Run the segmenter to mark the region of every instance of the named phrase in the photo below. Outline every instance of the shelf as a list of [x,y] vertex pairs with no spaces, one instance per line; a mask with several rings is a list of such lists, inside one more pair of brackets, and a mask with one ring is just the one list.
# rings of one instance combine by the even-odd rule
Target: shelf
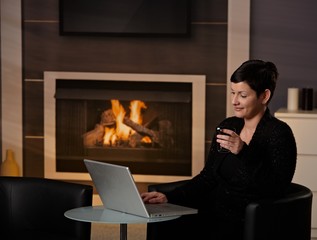
[[285,108],[280,108],[282,109],[278,109],[274,115],[278,118],[310,118],[308,119],[312,118],[316,118],[317,120],[317,109],[309,110],[300,110],[292,111]]

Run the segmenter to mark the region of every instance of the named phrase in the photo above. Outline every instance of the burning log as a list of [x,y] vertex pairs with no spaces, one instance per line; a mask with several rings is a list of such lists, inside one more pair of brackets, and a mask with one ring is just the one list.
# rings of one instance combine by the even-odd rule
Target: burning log
[[159,145],[159,146],[168,148],[173,146],[174,144],[174,140],[172,136],[173,134],[173,130],[172,125],[170,121],[164,120],[159,121],[159,131],[155,131],[136,123],[129,119],[129,118],[125,117],[123,121],[126,125],[130,127],[137,132],[142,135],[145,135],[150,137],[154,143],[160,144]]
[[[133,148],[140,147],[140,146],[153,147],[158,146],[164,148],[171,148],[174,144],[172,123],[167,120],[158,120],[158,115],[155,110],[148,112],[147,122],[143,125],[136,123],[143,120],[136,118],[139,114],[130,114],[130,118],[132,115],[132,119],[139,119],[135,121],[127,117],[122,117],[126,114],[123,108],[117,101],[112,101],[112,105],[117,102],[115,110],[119,112],[113,110],[114,108],[103,111],[101,115],[99,124],[96,124],[94,129],[88,132],[83,135],[84,143],[84,147],[103,146],[129,146]],[[132,105],[135,107],[145,107],[145,105]],[[136,103],[144,103],[136,100]],[[135,132],[131,133],[132,128]],[[141,109],[137,109],[139,113]]]
[[123,121],[123,123],[130,127],[134,130],[141,134],[142,135],[146,135],[150,137],[155,143],[159,143],[159,140],[158,133],[139,124],[138,124],[126,117],[125,117]]
[[101,119],[100,124],[104,126],[107,126],[114,125],[116,121],[113,111],[110,109],[107,110],[102,112],[101,117]]
[[140,134],[136,133],[132,135],[131,135],[129,139],[129,146],[133,148],[134,148],[138,147],[141,143],[142,136]]
[[103,140],[104,132],[104,127],[100,124],[96,124],[95,128],[92,130],[84,134],[83,133],[84,146],[87,147],[91,147],[102,144]]
[[87,147],[91,147],[101,145],[103,144],[103,139],[105,131],[105,126],[111,126],[115,125],[115,117],[112,110],[110,109],[107,110],[102,112],[101,117],[100,123],[95,125],[95,128],[92,130],[84,134],[83,133],[84,146]]

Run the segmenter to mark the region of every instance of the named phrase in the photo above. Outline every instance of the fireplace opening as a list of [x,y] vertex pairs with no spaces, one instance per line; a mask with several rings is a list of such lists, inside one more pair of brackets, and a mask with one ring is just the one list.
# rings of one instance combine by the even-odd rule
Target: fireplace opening
[[129,166],[133,173],[145,175],[168,175],[191,176],[192,170],[192,147],[192,83],[173,83],[153,82],[149,83],[141,82],[118,81],[69,80],[61,79],[56,82],[56,170],[60,172],[87,172],[83,162],[84,158],[91,159]]

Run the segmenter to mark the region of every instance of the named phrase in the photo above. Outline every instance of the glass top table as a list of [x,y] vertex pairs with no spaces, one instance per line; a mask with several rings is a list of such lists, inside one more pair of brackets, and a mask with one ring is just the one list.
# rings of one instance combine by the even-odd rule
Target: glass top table
[[181,217],[179,216],[162,217],[152,218],[146,218],[109,209],[105,208],[102,206],[89,206],[83,207],[67,210],[64,214],[67,218],[74,220],[86,222],[107,223],[120,224],[120,240],[127,240],[127,224],[140,223],[148,223],[166,221],[172,220]]

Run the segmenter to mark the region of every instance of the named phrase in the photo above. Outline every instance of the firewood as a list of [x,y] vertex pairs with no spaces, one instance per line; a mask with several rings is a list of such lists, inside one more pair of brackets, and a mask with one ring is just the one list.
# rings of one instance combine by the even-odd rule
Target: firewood
[[159,140],[157,132],[147,128],[146,127],[134,122],[135,121],[130,120],[129,118],[125,117],[123,121],[123,123],[130,127],[134,130],[138,132],[138,133],[142,135],[146,135],[150,137],[154,142],[159,143]]
[[92,130],[83,134],[83,142],[85,147],[91,147],[93,146],[102,144],[103,140],[104,132],[104,127],[100,124],[96,124],[95,128]]
[[110,109],[107,110],[102,112],[101,117],[100,115],[101,119],[100,124],[104,126],[109,126],[114,125],[116,121],[115,116],[112,110]]

